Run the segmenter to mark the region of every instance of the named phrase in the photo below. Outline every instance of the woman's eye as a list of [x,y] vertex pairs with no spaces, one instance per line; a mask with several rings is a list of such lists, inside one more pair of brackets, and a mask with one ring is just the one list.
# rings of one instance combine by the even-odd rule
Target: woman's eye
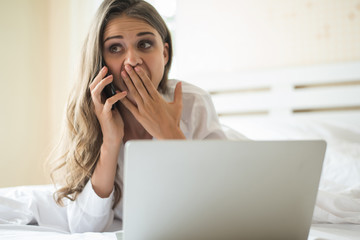
[[152,46],[152,42],[148,41],[141,41],[139,44],[139,48],[143,49],[147,49],[151,47]]
[[109,48],[109,49],[111,53],[117,53],[121,51],[122,47],[119,45],[114,45]]

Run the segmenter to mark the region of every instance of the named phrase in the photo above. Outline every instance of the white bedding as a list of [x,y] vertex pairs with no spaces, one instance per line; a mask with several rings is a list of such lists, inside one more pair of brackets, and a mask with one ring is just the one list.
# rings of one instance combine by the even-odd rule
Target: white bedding
[[67,240],[75,240],[79,239],[84,240],[88,239],[95,240],[116,240],[117,238],[115,232],[95,233],[96,232],[79,233],[75,233],[71,234],[54,228],[49,228],[40,226],[26,225],[2,224],[0,227],[0,239],[3,240],[62,240],[66,239]]
[[[31,240],[35,239],[40,240],[78,240],[84,240],[88,239],[97,240],[118,240],[122,239],[122,231],[113,232],[97,233],[92,232],[71,234],[51,228],[48,228],[39,226],[25,225],[4,224],[0,226],[0,239],[5,240]],[[342,224],[313,224],[310,230],[308,240],[360,240],[360,225]]]
[[360,238],[360,225],[348,224],[313,224],[311,227],[308,240],[359,240]]
[[[313,219],[313,224],[310,231],[309,240],[321,239],[338,240],[346,239],[351,240],[360,239],[360,122],[350,119],[346,122],[342,121],[333,121],[328,119],[314,121],[294,119],[277,119],[272,121],[266,120],[237,122],[236,129],[251,139],[259,140],[268,139],[274,140],[287,139],[325,139],[328,145],[317,199]],[[110,233],[93,233],[69,234],[66,222],[66,210],[57,206],[52,199],[53,186],[47,185],[43,186],[25,186],[0,189],[0,239],[4,240],[13,239],[116,239],[115,232],[121,228],[121,224],[116,221]],[[27,225],[39,223],[42,226]],[[228,121],[227,125],[233,126]],[[116,234],[121,237],[121,233]]]

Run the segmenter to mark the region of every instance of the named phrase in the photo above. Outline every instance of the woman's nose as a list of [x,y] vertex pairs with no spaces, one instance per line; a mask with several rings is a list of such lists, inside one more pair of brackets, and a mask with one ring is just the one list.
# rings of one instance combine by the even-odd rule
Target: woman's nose
[[133,48],[129,48],[127,51],[125,58],[125,64],[128,64],[134,67],[137,65],[141,65],[142,63],[142,59],[138,52],[134,49]]

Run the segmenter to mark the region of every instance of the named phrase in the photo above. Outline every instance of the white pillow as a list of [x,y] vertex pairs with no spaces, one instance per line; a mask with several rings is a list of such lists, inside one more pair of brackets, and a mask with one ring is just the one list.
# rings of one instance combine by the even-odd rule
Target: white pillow
[[52,196],[54,189],[54,185],[38,185],[36,186],[21,186],[6,188],[0,188],[0,223],[15,224],[36,224],[68,232],[69,231],[68,227],[66,209],[65,207],[61,207],[56,204]]
[[237,125],[231,126],[249,138],[255,140],[317,139],[324,139],[327,143],[327,147],[319,189],[313,219],[314,223],[326,222],[327,223],[353,223],[360,224],[360,121],[354,121],[354,119],[343,120],[330,120],[325,118],[318,120],[288,118],[284,119],[273,119],[269,118],[249,121],[243,120],[237,121]]
[[339,125],[324,123],[322,130],[328,130],[326,140],[328,141],[328,145],[323,168],[320,185],[313,218],[313,222],[340,223],[349,223],[360,224],[360,134],[359,127],[355,125]]

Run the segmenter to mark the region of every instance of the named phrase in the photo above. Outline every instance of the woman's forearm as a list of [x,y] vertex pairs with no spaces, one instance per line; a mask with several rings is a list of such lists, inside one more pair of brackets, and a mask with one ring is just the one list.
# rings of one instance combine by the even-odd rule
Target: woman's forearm
[[109,197],[113,189],[116,174],[118,154],[119,154],[119,147],[115,147],[108,144],[103,143],[101,147],[99,161],[98,161],[93,174],[91,178],[91,182],[94,190],[99,197],[104,198]]

